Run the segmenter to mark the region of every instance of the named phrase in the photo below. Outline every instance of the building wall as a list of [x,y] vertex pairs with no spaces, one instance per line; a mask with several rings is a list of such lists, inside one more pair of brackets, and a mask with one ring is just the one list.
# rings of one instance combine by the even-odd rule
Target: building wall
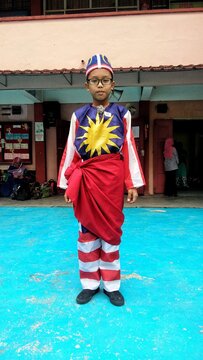
[[86,60],[94,53],[105,53],[110,59],[114,67],[148,66],[190,64],[196,64],[203,63],[203,48],[200,44],[203,37],[203,11],[196,12],[180,13],[146,14],[119,16],[78,17],[65,16],[59,19],[41,18],[31,20],[13,21],[0,19],[0,39],[1,47],[5,50],[1,53],[0,64],[0,69],[21,70],[74,68],[78,69],[82,67],[81,60]]
[[203,119],[203,101],[174,101],[172,102],[167,102],[168,106],[168,110],[166,114],[157,113],[156,108],[157,102],[151,102],[150,105],[150,120],[159,119],[189,119],[187,120],[196,119]]
[[[188,12],[145,14],[140,13],[123,16],[119,14],[87,17],[83,16],[45,17],[32,19],[24,18],[22,22],[17,18],[13,21],[6,19],[0,19],[0,40],[2,50],[0,60],[0,70],[11,70],[60,69],[64,68],[71,69],[80,69],[86,65],[81,62],[88,59],[92,54],[99,52],[107,55],[115,68],[145,66],[203,64],[203,48],[201,44],[203,36],[203,10],[193,12]],[[170,118],[197,119],[203,118],[202,102],[178,102],[168,102],[169,111],[165,114],[157,114],[155,108],[156,102],[150,102],[149,129],[149,148],[146,163],[149,168],[149,180],[148,178],[149,193],[153,194],[153,126],[155,118],[166,119]],[[56,170],[56,136],[54,128],[47,130],[47,177],[53,177]],[[33,163],[29,168],[36,169],[34,133],[34,105],[28,106],[27,120],[33,121]],[[61,105],[62,119],[68,119],[77,105]]]

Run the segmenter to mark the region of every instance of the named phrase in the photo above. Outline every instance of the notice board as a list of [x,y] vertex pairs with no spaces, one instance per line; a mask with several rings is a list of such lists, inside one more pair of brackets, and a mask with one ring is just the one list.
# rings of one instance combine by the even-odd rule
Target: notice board
[[18,121],[19,122],[0,122],[0,163],[4,164],[8,163],[8,164],[12,163],[13,159],[19,156],[24,164],[32,164],[32,122],[25,122],[27,121],[22,122]]

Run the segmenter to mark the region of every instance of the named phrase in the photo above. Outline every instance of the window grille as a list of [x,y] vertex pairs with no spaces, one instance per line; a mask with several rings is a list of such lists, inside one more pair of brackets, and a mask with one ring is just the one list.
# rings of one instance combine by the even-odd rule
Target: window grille
[[30,0],[0,0],[0,11],[7,11],[30,10],[31,2]]
[[43,0],[44,8],[44,14],[62,13],[81,12],[89,12],[96,11],[94,12],[103,11],[115,11],[131,9],[133,10],[137,10],[139,6],[139,0],[58,0],[60,1],[54,0]]

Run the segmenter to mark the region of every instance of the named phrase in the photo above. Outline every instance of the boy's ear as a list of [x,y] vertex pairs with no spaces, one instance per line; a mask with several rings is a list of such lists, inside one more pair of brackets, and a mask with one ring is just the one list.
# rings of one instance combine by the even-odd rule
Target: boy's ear
[[113,90],[115,86],[115,81],[112,81],[111,86],[111,90]]
[[89,86],[88,82],[85,82],[84,87],[85,85],[86,90],[89,91]]

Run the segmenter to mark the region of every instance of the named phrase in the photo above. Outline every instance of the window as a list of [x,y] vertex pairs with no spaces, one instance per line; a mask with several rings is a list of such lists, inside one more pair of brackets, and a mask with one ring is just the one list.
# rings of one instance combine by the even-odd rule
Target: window
[[169,7],[169,0],[152,0],[151,3],[151,9],[168,9]]
[[115,9],[115,0],[111,0],[113,1],[109,0],[108,1],[102,0],[92,0],[92,8],[105,8],[109,9],[110,8]]
[[3,1],[5,0],[0,0],[0,15],[1,17],[8,16],[18,16],[22,15],[27,16],[25,15],[30,15],[31,4],[31,0],[9,0]]
[[30,9],[31,1],[29,0],[0,0],[0,10],[3,11],[21,10],[28,10]]
[[197,0],[186,1],[182,0],[184,1],[174,0],[170,0],[170,8],[190,8],[201,7],[199,8],[203,7],[203,1],[195,1]]
[[89,7],[89,0],[67,0],[67,10],[70,9],[88,9]]
[[137,0],[127,0],[129,1],[122,0],[118,0],[118,8],[126,8],[126,9],[130,7],[135,9],[136,7],[137,9],[138,4]]
[[46,9],[49,10],[64,10],[64,0],[47,0],[46,3]]

